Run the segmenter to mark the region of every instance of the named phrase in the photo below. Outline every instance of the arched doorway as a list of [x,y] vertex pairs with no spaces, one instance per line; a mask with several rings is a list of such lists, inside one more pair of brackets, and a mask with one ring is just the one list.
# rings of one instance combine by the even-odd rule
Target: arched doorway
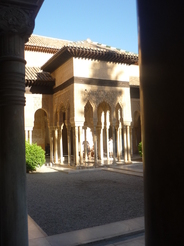
[[46,154],[49,154],[50,150],[49,145],[50,143],[49,138],[49,134],[48,123],[47,116],[46,112],[42,109],[38,109],[35,113],[34,118],[34,124],[32,137],[32,141],[33,143],[37,143],[37,145],[41,146],[44,151],[49,152]]
[[98,120],[97,126],[98,132],[97,136],[98,146],[98,155],[99,159],[103,161],[105,159],[109,160],[110,156],[112,155],[110,152],[110,148],[109,142],[111,137],[112,138],[111,119],[111,108],[107,102],[104,101],[100,103],[97,110]]

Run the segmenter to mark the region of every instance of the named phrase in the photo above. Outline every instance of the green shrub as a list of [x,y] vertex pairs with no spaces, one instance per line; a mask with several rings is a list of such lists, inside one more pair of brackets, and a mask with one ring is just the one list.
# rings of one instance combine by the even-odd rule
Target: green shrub
[[26,141],[25,147],[26,149],[26,168],[27,172],[31,171],[35,171],[37,167],[38,167],[42,166],[45,162],[45,151],[39,146],[36,145],[38,144],[30,144],[30,143]]
[[139,154],[142,158],[142,143],[141,141],[138,145],[138,148]]

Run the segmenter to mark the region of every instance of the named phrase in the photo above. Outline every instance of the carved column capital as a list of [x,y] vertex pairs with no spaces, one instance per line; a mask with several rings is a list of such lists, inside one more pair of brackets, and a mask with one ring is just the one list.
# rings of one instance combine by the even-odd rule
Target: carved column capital
[[25,37],[25,41],[27,41],[27,38],[32,34],[34,27],[35,23],[34,16],[34,10],[29,8],[17,6],[12,4],[6,4],[0,3],[0,35],[15,34],[17,34]]

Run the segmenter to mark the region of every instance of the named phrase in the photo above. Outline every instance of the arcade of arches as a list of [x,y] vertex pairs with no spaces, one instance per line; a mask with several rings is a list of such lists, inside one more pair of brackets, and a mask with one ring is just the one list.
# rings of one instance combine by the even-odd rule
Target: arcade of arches
[[[137,146],[141,140],[140,113],[139,82],[138,66],[135,64],[138,60],[132,61],[132,55],[124,60],[116,62],[110,55],[104,60],[102,53],[98,54],[92,42],[86,41],[85,45],[90,47],[90,52],[86,49],[74,55],[74,52],[78,52],[79,47],[75,44],[71,54],[65,54],[66,48],[62,48],[64,41],[32,35],[25,47],[25,58],[27,62],[26,69],[26,91],[25,95],[26,99],[25,114],[25,132],[26,140],[40,145],[45,151],[47,156],[50,157],[50,163],[59,164],[66,164],[76,166],[84,165],[87,163],[114,163],[123,161],[130,164],[132,155],[138,154]],[[89,58],[94,47],[96,59]],[[40,42],[45,44],[40,50]],[[51,49],[56,46],[54,51]],[[121,54],[118,54],[122,60]],[[88,56],[88,59],[82,57]]]

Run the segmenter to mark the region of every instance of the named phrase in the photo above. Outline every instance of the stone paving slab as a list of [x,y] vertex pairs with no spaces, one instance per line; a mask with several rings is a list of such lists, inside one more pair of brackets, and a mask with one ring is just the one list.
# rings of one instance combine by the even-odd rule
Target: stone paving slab
[[103,170],[105,171],[109,171],[119,173],[131,175],[136,176],[143,177],[143,173],[142,172],[138,172],[130,170],[126,170],[114,168],[107,168]]
[[145,246],[145,237],[143,236],[139,237],[137,237],[133,239],[120,242],[112,244],[107,245],[110,246]]
[[[112,238],[114,237],[131,235],[137,232],[144,232],[144,217],[140,217],[138,218],[132,219],[108,224],[100,226],[93,227],[61,234],[50,236],[48,237],[41,229],[32,219],[29,219],[28,230],[30,231],[34,226],[35,237],[32,233],[31,239],[29,236],[29,246],[71,246],[84,245],[90,243]],[[140,237],[127,241],[122,242],[118,242],[110,245],[119,246],[123,245],[130,246],[137,245],[143,246],[144,237]]]

